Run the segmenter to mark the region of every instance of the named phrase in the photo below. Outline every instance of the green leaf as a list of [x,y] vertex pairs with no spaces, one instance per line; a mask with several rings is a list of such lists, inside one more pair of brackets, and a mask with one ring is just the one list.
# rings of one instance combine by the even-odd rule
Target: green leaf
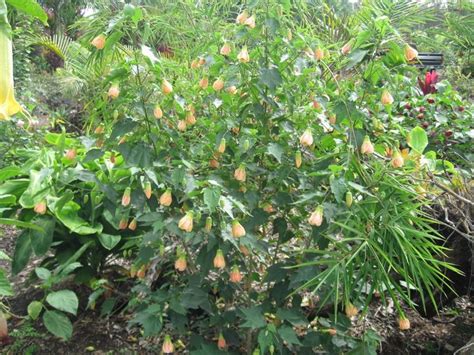
[[81,206],[75,202],[71,200],[64,203],[64,200],[53,197],[48,197],[48,205],[51,210],[60,221],[68,228],[73,232],[82,235],[88,235],[92,234],[101,233],[103,228],[102,224],[97,224],[93,226],[79,216],[79,211],[81,210]]
[[18,10],[38,19],[46,26],[48,25],[48,17],[47,15],[41,6],[37,1],[33,0],[5,0],[9,5],[14,7]]
[[73,291],[67,290],[62,290],[55,292],[51,293],[46,297],[46,301],[53,307],[59,310],[70,313],[76,316],[79,301],[76,295]]
[[241,327],[254,329],[261,328],[265,327],[266,323],[265,319],[263,315],[262,310],[259,306],[255,306],[253,307],[244,309],[240,309],[243,314],[243,319],[244,317],[245,321],[241,326]]
[[284,341],[285,341],[289,344],[297,345],[301,345],[301,344],[295,332],[292,327],[286,326],[282,326],[282,327],[278,329],[278,333]]
[[270,329],[272,325],[270,325],[265,329],[261,329],[258,335],[258,342],[260,349],[264,355],[268,352],[265,351],[274,343],[274,335],[273,330],[275,329]]
[[92,149],[87,152],[83,160],[84,163],[91,161],[93,161],[100,158],[104,155],[104,151],[101,149],[100,149],[94,148],[96,149]]
[[0,296],[13,296],[13,290],[11,285],[6,275],[6,273],[4,269],[0,268]]
[[426,133],[424,129],[418,126],[418,127],[413,128],[410,132],[408,136],[407,142],[410,147],[415,151],[421,155],[428,144],[428,138]]
[[32,320],[36,320],[39,316],[42,310],[43,306],[43,305],[41,302],[37,301],[33,301],[28,305],[27,312],[28,310],[28,314]]
[[126,163],[130,166],[135,166],[143,168],[149,167],[152,165],[153,157],[152,159],[153,154],[152,150],[149,146],[142,142],[133,145],[129,143],[124,143],[119,145],[118,150],[123,156]]
[[132,132],[137,127],[138,123],[129,118],[125,118],[115,123],[112,131],[110,137],[112,140],[125,135],[126,134]]
[[103,233],[102,232],[99,236],[99,240],[103,247],[109,250],[113,249],[120,241],[121,240],[121,236],[119,235],[111,235]]
[[278,70],[275,68],[267,69],[265,68],[261,70],[260,75],[260,83],[261,83],[266,86],[271,90],[273,90],[277,88],[282,82],[282,78]]
[[41,227],[32,223],[18,220],[14,219],[4,218],[0,218],[0,225],[11,225],[23,228],[27,228],[39,231],[42,231]]
[[43,256],[49,249],[53,240],[53,238],[55,227],[55,220],[51,218],[41,218],[35,220],[34,223],[38,226],[42,228],[42,231],[32,230],[30,232],[31,243],[33,250],[37,256]]
[[46,280],[50,278],[51,277],[51,273],[48,269],[41,267],[36,267],[35,270],[36,275],[42,280]]
[[13,166],[10,166],[0,169],[0,182],[2,182],[20,174],[21,174],[21,170],[19,167]]
[[41,171],[31,170],[30,173],[30,179],[28,187],[21,196],[19,201],[23,208],[33,208],[35,204],[43,199],[47,196],[49,192],[48,181],[50,178],[51,171],[48,169],[42,169]]
[[219,201],[221,196],[221,192],[219,188],[215,187],[209,187],[211,188],[207,188],[203,189],[203,191],[204,201],[208,208],[209,208],[210,212],[214,212],[219,203]]
[[296,310],[279,308],[281,309],[278,309],[276,314],[279,319],[285,320],[292,324],[294,326],[304,326],[308,324],[307,320],[304,315]]
[[161,309],[152,305],[144,310],[137,313],[135,317],[131,322],[139,324],[143,326],[144,336],[147,337],[157,335],[161,331],[162,327],[162,322]]
[[279,163],[281,163],[281,159],[284,152],[284,150],[279,144],[275,143],[270,143],[267,148],[267,152],[271,155],[275,157]]
[[0,250],[0,260],[4,260],[11,261],[11,259],[9,255],[7,254],[2,250]]
[[29,231],[23,231],[17,239],[13,258],[12,263],[12,273],[15,275],[19,273],[27,264],[31,255],[32,251],[31,240],[30,241]]
[[14,195],[9,194],[5,195],[0,195],[0,206],[10,206],[15,204],[16,202],[16,196]]
[[68,317],[61,312],[55,311],[46,311],[43,315],[43,322],[45,326],[52,334],[65,340],[70,339],[72,335],[73,327]]
[[331,177],[330,182],[330,184],[331,190],[334,195],[337,202],[340,203],[344,200],[345,194],[347,190],[344,178],[338,178],[338,179]]
[[349,56],[349,62],[346,68],[346,69],[350,69],[361,62],[362,62],[368,52],[367,50],[355,49],[357,50],[352,51]]

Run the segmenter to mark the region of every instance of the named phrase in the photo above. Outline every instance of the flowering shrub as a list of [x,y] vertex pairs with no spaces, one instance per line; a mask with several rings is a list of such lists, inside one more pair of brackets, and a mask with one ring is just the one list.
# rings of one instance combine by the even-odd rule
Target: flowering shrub
[[[33,253],[40,257],[52,252],[34,272],[42,282],[46,297],[31,304],[28,311],[33,320],[40,316],[51,333],[66,339],[73,333],[68,314],[77,314],[78,298],[72,290],[53,291],[52,286],[72,274],[93,289],[87,307],[101,305],[104,313],[112,311],[118,282],[105,276],[118,257],[126,267],[125,278],[136,280],[127,308],[135,314],[130,324],[142,327],[145,336],[159,336],[164,354],[182,350],[268,352],[310,352],[320,346],[331,352],[356,348],[360,345],[347,331],[374,296],[393,300],[400,315],[400,329],[410,328],[399,302],[413,306],[413,291],[420,293],[423,304],[444,282],[442,268],[453,268],[436,257],[444,251],[437,243],[438,237],[422,209],[426,195],[437,193],[425,179],[426,172],[436,175],[445,172],[435,153],[426,150],[429,138],[422,127],[402,128],[395,113],[403,104],[402,90],[411,91],[417,80],[404,55],[405,44],[397,39],[381,43],[373,40],[390,30],[387,24],[375,26],[348,43],[329,44],[291,30],[281,18],[281,7],[255,8],[242,12],[223,34],[216,33],[216,42],[188,64],[157,56],[146,44],[146,36],[137,37],[147,20],[147,11],[128,5],[104,32],[95,33],[90,39],[93,58],[111,62],[91,104],[97,118],[93,133],[86,137],[73,138],[63,134],[46,134],[44,147],[30,152],[30,159],[21,167],[12,166],[0,171],[0,196],[10,196],[1,221],[26,227],[17,242],[12,271],[22,271]],[[131,45],[119,56],[113,51],[120,41]],[[327,318],[316,316],[328,304],[335,313]],[[390,48],[381,58],[377,44]],[[371,344],[377,339],[368,331]]]

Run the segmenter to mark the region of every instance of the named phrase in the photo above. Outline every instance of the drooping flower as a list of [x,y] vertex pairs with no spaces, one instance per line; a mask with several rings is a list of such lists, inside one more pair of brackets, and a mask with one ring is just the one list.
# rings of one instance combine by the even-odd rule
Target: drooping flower
[[165,79],[163,79],[161,87],[162,91],[165,95],[167,95],[173,92],[173,88],[171,83]]
[[218,152],[222,154],[225,152],[226,146],[226,142],[225,138],[222,138],[218,147]]
[[218,160],[213,158],[214,159],[210,159],[209,162],[209,166],[214,169],[218,168],[220,164],[219,164]]
[[381,101],[383,105],[391,105],[394,101],[394,100],[392,96],[388,90],[384,90],[381,97]]
[[225,90],[232,95],[235,95],[237,92],[237,87],[234,85],[233,85],[229,87]]
[[110,99],[114,99],[118,98],[118,97],[120,93],[119,85],[117,84],[113,84],[109,89],[107,94]]
[[126,218],[122,218],[119,223],[119,229],[121,230],[125,230],[127,228],[128,224],[128,220]]
[[405,59],[409,62],[410,62],[417,58],[418,54],[417,50],[416,50],[407,44],[404,49],[404,51]]
[[295,164],[296,168],[299,168],[301,166],[302,162],[302,155],[300,151],[297,151],[295,154]]
[[402,330],[406,330],[410,329],[411,325],[409,319],[406,318],[402,316],[403,317],[400,317],[398,322],[399,324],[399,329]]
[[248,18],[248,12],[249,11],[245,10],[239,14],[236,18],[236,22],[240,24],[244,24],[245,22]]
[[253,29],[256,25],[255,21],[256,19],[255,20],[255,15],[252,15],[252,16],[246,19],[244,23],[247,26]]
[[217,345],[220,350],[225,350],[227,346],[226,341],[222,333],[220,333],[218,338]]
[[246,181],[246,172],[245,167],[244,165],[240,165],[235,171],[234,173],[234,177],[237,181],[244,182]]
[[130,204],[131,200],[131,188],[129,187],[127,187],[124,192],[123,194],[121,204],[122,202],[122,206],[126,207]]
[[310,129],[309,128],[304,131],[300,138],[300,144],[304,146],[311,146],[313,143],[313,137]]
[[209,81],[207,77],[203,77],[199,82],[199,87],[202,89],[206,89],[208,87]]
[[196,119],[193,113],[194,112],[188,112],[186,116],[186,122],[187,124],[192,126],[193,125],[196,123]]
[[179,255],[175,262],[175,269],[181,272],[185,271],[187,268],[187,264],[186,255],[182,253],[182,254]]
[[246,46],[244,46],[239,53],[237,57],[238,60],[242,63],[248,63],[250,60],[249,54]]
[[75,148],[71,148],[73,149],[68,149],[65,154],[65,159],[70,160],[74,160],[76,158],[77,154],[77,152]]
[[229,43],[227,42],[226,41],[222,47],[221,46],[220,53],[221,55],[228,56],[231,52],[231,47]]
[[41,215],[45,214],[47,210],[46,201],[44,200],[41,201],[35,204],[34,209],[34,210],[37,214],[41,214]]
[[319,47],[315,50],[314,55],[315,59],[319,61],[323,59],[324,57],[324,50]]
[[178,130],[182,132],[184,132],[186,130],[187,126],[186,120],[179,120],[177,126]]
[[195,69],[199,68],[199,61],[198,59],[194,59],[191,63],[190,67],[192,68],[190,69]]
[[321,226],[323,221],[323,207],[320,205],[313,211],[308,219],[308,223],[313,226]]
[[225,268],[226,264],[225,259],[223,253],[221,249],[218,249],[214,258],[213,263],[214,267],[218,269],[222,269]]
[[229,274],[229,278],[230,282],[235,283],[239,283],[242,281],[243,277],[237,265],[234,265],[231,270]]
[[150,182],[148,180],[145,184],[144,188],[144,192],[147,199],[150,199],[152,195],[152,187]]
[[171,205],[172,201],[172,196],[171,189],[167,189],[160,197],[159,199],[159,203],[163,206],[165,206],[167,207]]
[[403,166],[404,164],[404,159],[400,152],[396,151],[393,155],[391,162],[392,167],[395,168],[399,168]]
[[351,42],[348,42],[342,47],[341,52],[344,56],[345,55],[349,54],[352,48],[352,46]]
[[170,354],[174,352],[174,345],[169,335],[165,335],[165,337],[164,342],[162,346],[162,350],[164,354]]
[[193,226],[193,212],[187,212],[180,220],[178,224],[178,227],[182,230],[186,231],[187,232],[192,232]]
[[215,80],[213,84],[213,89],[216,91],[221,91],[224,86],[224,82],[223,80],[219,78],[220,79]]
[[130,223],[129,222],[128,229],[134,231],[135,231],[137,227],[137,221],[134,217]]
[[102,34],[101,34],[97,36],[91,41],[91,43],[96,49],[101,50],[105,47],[106,41],[106,36]]
[[345,313],[348,318],[350,318],[354,317],[358,314],[358,310],[356,306],[355,306],[350,302],[346,304],[345,309]]
[[244,227],[236,220],[233,220],[232,223],[232,236],[235,238],[240,238],[244,236],[245,236],[246,232]]
[[362,154],[366,154],[369,155],[374,153],[374,147],[370,140],[369,136],[365,136],[365,137],[361,146],[360,151]]
[[163,112],[159,105],[156,105],[153,112],[155,118],[157,119],[161,119],[163,116]]

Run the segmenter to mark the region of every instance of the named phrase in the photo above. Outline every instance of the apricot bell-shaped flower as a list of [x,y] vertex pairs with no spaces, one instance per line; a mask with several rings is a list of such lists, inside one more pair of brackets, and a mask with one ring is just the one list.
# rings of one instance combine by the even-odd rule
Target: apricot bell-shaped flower
[[310,129],[306,129],[300,138],[300,144],[304,146],[311,146],[313,143],[313,137]]
[[232,234],[234,238],[239,238],[245,236],[246,232],[243,226],[237,220],[233,220],[232,223]]
[[388,90],[384,90],[381,97],[381,101],[383,105],[391,105],[394,101],[394,100],[392,96]]
[[178,227],[182,230],[186,231],[187,232],[191,232],[193,228],[193,212],[187,212],[186,215],[181,218],[178,224]]
[[374,149],[373,145],[370,140],[369,136],[365,136],[365,137],[362,144],[360,148],[360,152],[363,154],[365,154],[369,155],[374,153]]
[[248,63],[250,60],[249,54],[246,46],[244,46],[239,53],[237,57],[240,62],[244,63]]
[[404,159],[400,152],[396,151],[393,156],[391,162],[392,167],[395,168],[401,168],[404,164]]
[[412,61],[418,57],[418,53],[415,49],[408,45],[406,45],[404,49],[404,53],[405,59],[409,62],[411,62]]
[[15,100],[14,93],[13,66],[12,43],[9,32],[10,28],[6,16],[6,7],[3,1],[0,1],[0,13],[4,14],[0,16],[0,120],[7,120],[11,116],[17,113],[22,109],[19,103]]
[[311,214],[309,218],[308,219],[308,223],[313,226],[321,226],[323,221],[323,208],[322,206],[318,206]]

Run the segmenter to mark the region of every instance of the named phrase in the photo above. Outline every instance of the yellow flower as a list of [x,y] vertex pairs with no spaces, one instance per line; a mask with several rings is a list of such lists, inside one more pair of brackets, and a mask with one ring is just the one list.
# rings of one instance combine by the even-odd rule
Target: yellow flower
[[9,117],[17,113],[22,109],[19,103],[15,100],[14,93],[13,66],[12,46],[12,42],[8,33],[9,26],[5,14],[5,19],[0,18],[0,93],[0,120],[4,120],[9,119]]

